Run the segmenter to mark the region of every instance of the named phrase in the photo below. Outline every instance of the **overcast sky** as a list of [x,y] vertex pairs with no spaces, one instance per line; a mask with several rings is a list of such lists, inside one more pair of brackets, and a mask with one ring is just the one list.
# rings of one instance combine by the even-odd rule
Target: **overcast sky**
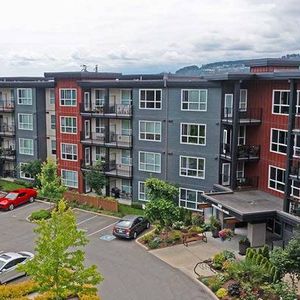
[[137,72],[151,72],[174,71],[183,66],[194,64],[198,65],[221,60],[258,57],[278,57],[287,53],[300,53],[300,9],[299,0],[151,0],[52,0],[48,1],[38,0],[1,1],[0,50],[0,76],[27,75],[42,75],[44,71],[79,71],[82,64],[88,65],[91,71],[96,63],[102,71]]

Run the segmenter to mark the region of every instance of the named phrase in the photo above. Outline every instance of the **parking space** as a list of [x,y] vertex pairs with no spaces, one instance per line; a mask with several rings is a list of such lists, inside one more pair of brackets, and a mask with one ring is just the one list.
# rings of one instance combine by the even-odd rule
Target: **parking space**
[[[78,227],[85,231],[90,242],[85,248],[87,265],[96,264],[104,277],[104,281],[99,287],[101,298],[105,300],[113,300],[117,299],[128,300],[150,299],[179,300],[201,299],[205,300],[211,298],[199,284],[192,280],[180,271],[171,267],[143,249],[135,241],[131,241],[106,238],[111,236],[113,226],[118,220],[117,218],[95,214],[97,213],[83,211],[79,209],[74,209]],[[50,204],[38,201],[34,203],[21,206],[10,212],[0,212],[0,226],[1,230],[0,241],[0,251],[29,251],[33,253],[35,236],[33,230],[36,225],[29,222],[26,219],[33,211],[50,208]]]

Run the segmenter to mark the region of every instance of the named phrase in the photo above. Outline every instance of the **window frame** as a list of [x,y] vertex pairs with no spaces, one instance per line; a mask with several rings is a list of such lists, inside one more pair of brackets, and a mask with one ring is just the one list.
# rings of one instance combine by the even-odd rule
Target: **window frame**
[[[275,180],[276,179],[271,179],[271,168],[277,169],[276,170],[276,178],[277,176],[277,170],[280,170],[284,172],[283,174],[283,178],[285,178],[285,174],[286,170],[283,168],[278,167],[273,165],[269,165],[268,172],[268,188],[271,190],[273,190],[282,194],[284,194],[284,191],[282,191],[276,188],[279,185],[277,184],[282,184],[284,187],[285,189],[285,183],[284,181],[282,182],[277,181],[277,179]],[[270,182],[271,180],[275,182],[276,187],[275,188],[271,187]]]
[[[148,202],[151,200],[149,199],[147,199],[147,193],[145,183],[145,181],[138,181],[138,199],[139,201]],[[141,184],[145,185],[144,186],[144,192],[141,192]],[[140,198],[141,193],[142,194],[144,195],[144,198]]]
[[[179,164],[179,176],[182,177],[186,177],[191,178],[200,179],[204,180],[205,178],[205,171],[206,159],[202,157],[188,156],[184,155],[180,155]],[[196,173],[201,172],[201,169],[200,172],[198,168],[199,164],[199,161],[202,160],[203,160],[203,176],[197,176],[183,175],[182,173],[182,169],[186,169],[188,173],[188,169],[189,170],[187,167],[183,168],[182,167],[182,160],[183,158],[192,159],[196,159],[197,161],[197,166]],[[192,170],[194,169],[189,169]]]
[[[29,106],[33,104],[33,89],[31,88],[17,88],[17,101],[18,105],[25,105]],[[19,92],[23,90],[26,90],[26,94],[29,90],[31,94],[31,98],[30,96],[29,98],[27,94],[26,97],[19,97]],[[24,101],[25,100],[28,102],[26,103],[20,101]]]
[[[25,113],[18,113],[18,129],[20,130],[24,130],[33,131],[33,114]],[[31,117],[31,128],[21,128],[20,126],[21,124],[25,124],[30,125],[30,122],[26,123],[24,123],[20,122],[20,117],[23,116]]]
[[[201,203],[204,201],[198,201],[200,197],[198,197],[198,193],[204,193],[204,191],[193,189],[181,187],[179,187],[178,205],[180,207],[182,207],[189,210],[198,211],[202,211],[202,209],[198,209],[197,207],[199,203]],[[191,208],[187,206],[188,201],[189,202],[193,203],[193,201],[189,201],[188,199],[182,199],[181,196],[181,191],[184,190],[185,190],[186,197],[188,192],[189,191],[194,192],[196,193],[196,197],[195,206],[196,208]],[[184,206],[181,205],[181,202],[185,202],[186,205]]]
[[24,162],[20,162],[19,165],[20,170],[19,173],[20,178],[28,180],[34,180],[34,178],[30,177],[30,174],[29,177],[23,176],[22,175],[22,174],[26,174],[27,173],[22,171],[22,167],[23,165],[27,165],[29,163]]
[[[61,143],[60,145],[61,159],[67,161],[78,161],[78,146],[77,144],[67,143]],[[72,148],[72,153],[63,152],[63,146],[66,147],[66,146],[69,147],[71,146]],[[67,158],[68,155],[72,156],[74,158]],[[76,150],[75,153],[75,155],[73,151],[74,149]]]
[[276,104],[276,106],[279,106],[279,110],[281,111],[281,107],[283,106],[289,108],[290,100],[290,90],[278,89],[273,89],[272,94],[272,109],[271,113],[274,115],[284,115],[288,116],[288,113],[286,113],[278,112],[280,113],[274,112],[274,108],[275,94],[276,92],[280,92],[280,99],[281,97],[281,93],[283,92],[287,92],[289,96],[288,101],[289,99],[287,106],[286,104],[284,105],[280,104]]
[[[144,89],[139,89],[139,109],[144,110],[162,110],[163,90],[161,89],[151,89],[148,88]],[[154,91],[154,100],[152,101],[146,100],[148,99],[142,100],[141,101],[141,97],[142,91],[145,91],[145,96],[147,93],[147,91]],[[147,102],[153,102],[155,107],[151,108],[146,107],[147,106]],[[160,92],[160,99],[161,100],[157,101],[156,96],[156,92]],[[157,103],[160,103],[160,107],[158,109],[156,106]],[[143,107],[141,105],[142,102],[145,102],[145,107]]]
[[[142,141],[158,142],[162,142],[161,141],[162,130],[161,121],[142,120],[139,120],[139,140]],[[159,136],[159,140],[146,139],[146,135],[149,134],[153,134],[155,136],[159,134],[155,133],[151,133],[146,131],[142,133],[145,135],[145,139],[141,138],[141,125],[142,121],[143,123],[158,123],[159,125],[160,131]],[[154,129],[156,125],[154,124]]]
[[[287,146],[287,144],[283,144],[278,142],[278,140],[277,138],[277,142],[273,142],[273,131],[278,131],[278,138],[279,138],[280,131],[285,133],[285,138],[287,141],[288,130],[276,128],[271,128],[270,131],[270,149],[269,147],[270,152],[286,156]],[[279,152],[279,147],[284,147],[285,145],[286,149],[285,152]],[[272,145],[276,145],[277,151],[276,151],[272,149]]]
[[[19,154],[24,155],[34,156],[34,140],[29,138],[19,138],[19,145],[18,143],[19,150]],[[21,152],[21,148],[25,149],[24,145],[22,148],[21,145],[21,139],[24,144],[25,139],[27,141],[31,141],[32,143],[32,153],[25,153]]]
[[[70,134],[75,135],[77,134],[77,117],[71,116],[60,116],[60,133],[65,134]],[[62,119],[64,118],[69,118],[74,120],[75,118],[76,125],[75,130],[76,132],[66,132],[62,131],[63,125],[62,127]],[[67,129],[67,127],[71,128],[71,126],[66,126],[65,124],[64,128],[65,126]],[[72,126],[73,128],[75,127],[73,126]]]
[[[78,188],[78,172],[73,170],[65,169],[61,169],[61,180],[63,185],[67,187],[74,188]],[[72,187],[72,185],[68,185],[65,183],[66,179],[64,179],[63,174],[65,172],[71,172],[75,174],[76,174],[77,180],[77,186],[73,185]]]
[[[206,124],[196,123],[189,123],[181,122],[180,125],[180,144],[192,145],[201,146],[206,146],[206,134],[207,126]],[[204,126],[204,133],[205,131],[204,139],[204,143],[202,144],[198,143],[184,142],[182,141],[183,133],[183,125],[194,125],[198,126],[198,134],[200,131],[200,127],[203,126]],[[195,135],[194,139],[195,137],[199,142],[199,140],[204,137],[198,135],[197,138]],[[187,139],[193,137],[193,136],[186,134]]]
[[[138,170],[144,172],[152,173],[156,173],[160,174],[161,172],[161,153],[155,152],[143,151],[139,151],[138,154]],[[153,170],[155,171],[151,170],[151,171],[144,169],[141,168],[141,156],[142,153],[146,154],[145,155],[149,154],[153,154],[154,156],[154,162],[157,154],[159,157],[160,163],[159,167],[159,171]],[[142,163],[143,164],[146,166],[148,164],[145,162]],[[153,164],[154,167],[157,165]]]
[[[77,107],[77,89],[75,88],[60,88],[59,91],[59,106],[68,107]],[[74,92],[75,90],[75,99],[70,98],[62,99],[62,92],[64,91],[71,91],[71,95],[73,90]],[[62,101],[66,102],[67,101],[73,102],[74,100],[75,104],[62,104]]]
[[[181,111],[192,111],[203,112],[207,112],[208,100],[208,89],[181,89]],[[184,101],[183,100],[183,96],[185,91],[198,91],[199,93],[199,95],[198,102]],[[200,109],[201,107],[201,103],[203,104],[201,101],[201,92],[205,92],[205,109]],[[198,103],[198,109],[189,109],[190,103],[194,103],[192,104]],[[188,107],[187,109],[183,108],[183,104],[185,104],[186,102]]]
[[[50,114],[50,128],[51,130],[55,130],[56,128],[56,115],[54,114]],[[54,118],[54,122],[53,124],[53,120]]]
[[[240,89],[240,94],[239,107],[239,111],[241,112],[245,112],[247,111],[248,97],[248,89]],[[244,104],[245,102],[245,106],[243,109],[241,106],[242,92],[245,92],[245,99]]]

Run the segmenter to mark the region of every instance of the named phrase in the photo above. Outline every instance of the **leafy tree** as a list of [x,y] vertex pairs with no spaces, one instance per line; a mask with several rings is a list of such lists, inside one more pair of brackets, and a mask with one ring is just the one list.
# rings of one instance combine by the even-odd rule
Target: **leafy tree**
[[67,189],[61,184],[61,180],[59,176],[57,174],[57,166],[56,164],[53,160],[49,159],[47,161],[43,162],[40,174],[39,173],[38,178],[40,181],[39,195],[56,201],[59,199],[61,199],[64,193]]
[[148,192],[148,194],[151,200],[160,199],[172,200],[173,201],[179,194],[179,189],[175,186],[169,183],[164,181],[157,178],[151,177],[152,178],[148,178],[145,182]]
[[97,161],[96,165],[92,167],[90,171],[85,172],[85,178],[89,186],[95,191],[97,195],[102,195],[102,190],[105,186],[107,182],[105,175],[103,171],[103,166],[101,162],[99,161]]
[[95,265],[85,268],[84,263],[85,253],[79,247],[85,246],[88,242],[84,232],[77,229],[76,220],[74,213],[70,208],[67,209],[65,201],[61,200],[58,204],[57,210],[53,210],[50,219],[40,221],[35,231],[38,235],[35,248],[36,254],[33,259],[20,267],[20,269],[30,275],[34,281],[38,283],[38,288],[40,293],[47,292],[53,294],[55,299],[65,299],[69,295],[78,295],[79,293],[92,294],[98,289],[94,286],[104,280],[98,272]]
[[152,222],[158,220],[161,226],[161,227],[170,226],[173,222],[178,221],[180,217],[180,213],[179,208],[175,205],[173,201],[168,200],[164,199],[155,199],[157,200],[152,200],[147,203],[145,209],[145,214],[148,219]]
[[40,187],[41,181],[40,183],[39,176],[38,176],[41,172],[42,166],[42,162],[39,160],[34,160],[34,161],[24,164],[21,167],[21,171],[29,174],[31,178],[34,178],[34,186]]

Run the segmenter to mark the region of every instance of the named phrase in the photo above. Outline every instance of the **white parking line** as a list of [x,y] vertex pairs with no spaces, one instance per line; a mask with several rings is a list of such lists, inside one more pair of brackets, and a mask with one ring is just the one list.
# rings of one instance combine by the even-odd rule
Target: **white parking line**
[[89,234],[86,236],[91,236],[104,230],[108,228],[117,223],[118,222],[115,222],[103,228]]
[[82,221],[78,223],[77,222],[77,226],[82,224],[88,221],[98,217],[97,215],[95,216],[93,216]]

